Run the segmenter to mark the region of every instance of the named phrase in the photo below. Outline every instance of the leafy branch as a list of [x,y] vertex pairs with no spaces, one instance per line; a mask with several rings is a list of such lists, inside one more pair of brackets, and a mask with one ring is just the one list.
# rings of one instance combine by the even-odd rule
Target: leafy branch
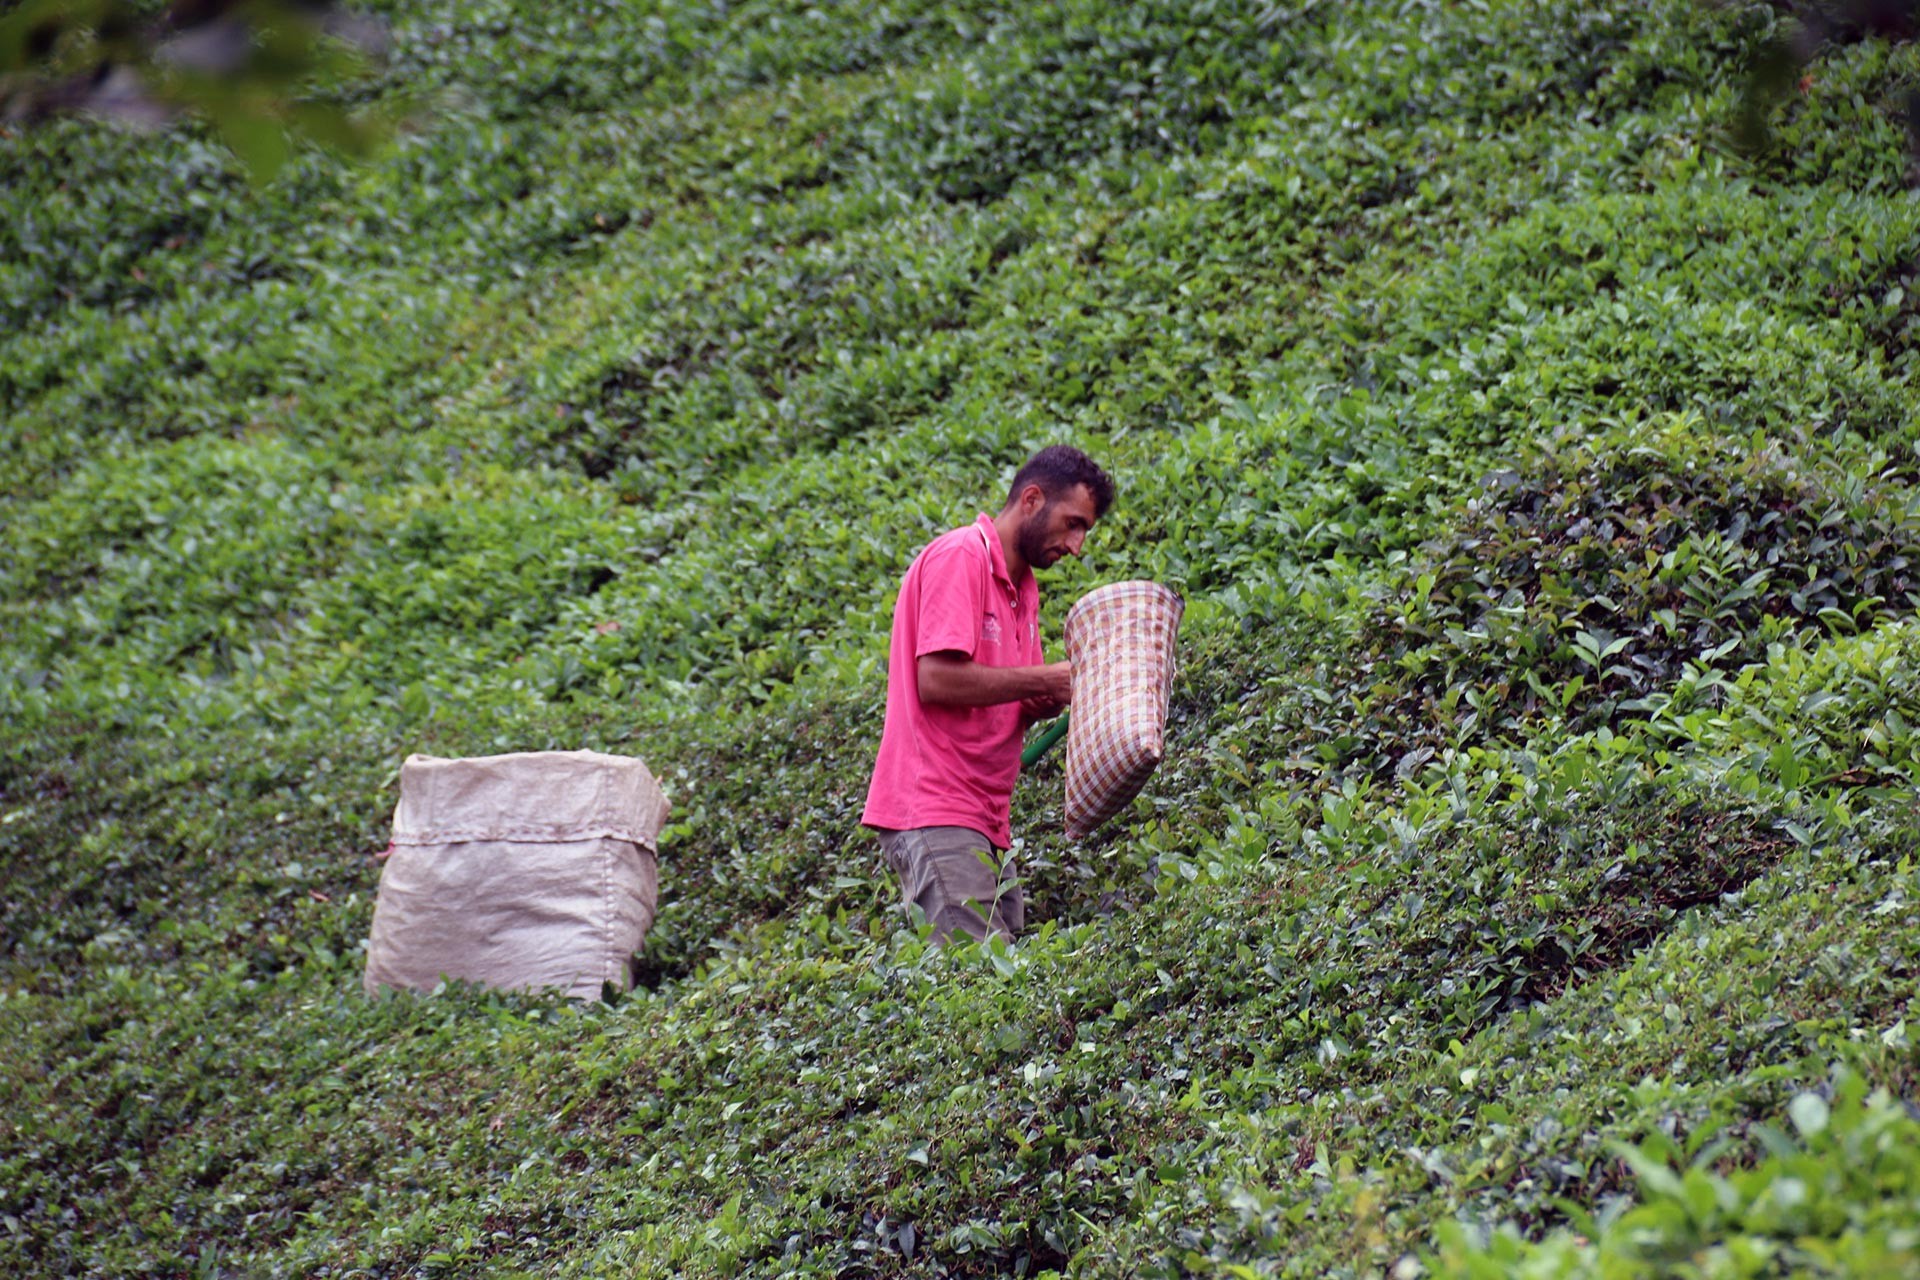
[[258,182],[272,178],[290,158],[294,139],[307,139],[349,155],[365,155],[390,134],[393,120],[386,114],[356,111],[314,93],[315,86],[349,80],[383,52],[388,35],[383,21],[326,3],[295,0],[175,0],[158,14],[133,0],[28,0],[0,18],[0,119],[28,123],[70,115],[100,116],[140,129],[158,129],[186,116],[205,118]]

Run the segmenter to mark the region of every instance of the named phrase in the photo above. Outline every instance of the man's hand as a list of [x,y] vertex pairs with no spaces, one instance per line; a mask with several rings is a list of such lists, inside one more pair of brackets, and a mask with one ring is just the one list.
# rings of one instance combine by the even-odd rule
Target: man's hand
[[1036,669],[1045,673],[1052,690],[1020,699],[1023,727],[1054,718],[1066,708],[1071,699],[1071,664],[1064,661]]
[[921,656],[915,664],[920,702],[930,705],[983,706],[1019,701],[1025,708],[1029,699],[1066,706],[1072,695],[1072,665],[1065,661],[1031,667],[996,667],[984,665],[957,653],[940,652]]
[[1049,697],[1029,697],[1020,701],[1024,720],[1030,724],[1055,718],[1066,709],[1068,703]]

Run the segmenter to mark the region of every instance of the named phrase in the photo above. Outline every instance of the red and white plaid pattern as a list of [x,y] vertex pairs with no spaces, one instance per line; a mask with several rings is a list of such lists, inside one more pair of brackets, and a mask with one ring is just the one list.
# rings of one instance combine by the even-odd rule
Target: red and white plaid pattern
[[1066,652],[1074,670],[1072,707],[1067,736],[1065,817],[1068,837],[1081,840],[1128,805],[1142,789],[1162,758],[1177,633],[1185,604],[1174,591],[1150,581],[1126,581],[1098,588],[1080,599],[1070,611],[1065,626]]

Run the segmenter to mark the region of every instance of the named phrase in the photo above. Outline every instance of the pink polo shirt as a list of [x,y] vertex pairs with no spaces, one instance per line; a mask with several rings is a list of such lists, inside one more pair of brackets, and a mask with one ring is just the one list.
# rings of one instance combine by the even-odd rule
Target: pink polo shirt
[[1010,801],[1019,766],[1025,722],[1018,701],[974,708],[923,704],[917,690],[917,659],[929,653],[954,650],[988,666],[1035,666],[1043,662],[1037,627],[1040,593],[1031,573],[1017,588],[1010,580],[1002,547],[990,517],[982,513],[973,524],[939,536],[920,553],[904,575],[894,613],[883,733],[862,822],[869,827],[904,829],[932,826],[965,826],[984,833],[999,849],[1010,846]]

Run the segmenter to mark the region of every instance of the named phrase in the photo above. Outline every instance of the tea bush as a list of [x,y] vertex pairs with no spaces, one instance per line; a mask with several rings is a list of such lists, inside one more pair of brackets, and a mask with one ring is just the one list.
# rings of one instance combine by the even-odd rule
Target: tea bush
[[1785,1266],[1809,1274],[1894,1274],[1920,1263],[1910,1232],[1904,1229],[1912,1186],[1913,1117],[1882,1088],[1869,1095],[1862,1077],[1842,1066],[1826,1090],[1797,1094],[1788,1109],[1793,1135],[1779,1129],[1763,1130],[1768,1155],[1753,1168],[1721,1173],[1711,1167],[1712,1149],[1684,1153],[1658,1132],[1624,1152],[1644,1188],[1643,1202],[1629,1211],[1582,1223],[1591,1237],[1562,1233],[1532,1249],[1507,1234],[1476,1242],[1457,1228],[1446,1234],[1438,1275],[1489,1276],[1536,1273],[1543,1268],[1565,1276],[1674,1274],[1743,1275]]
[[[1679,419],[1546,444],[1465,504],[1456,530],[1424,548],[1369,619],[1370,662],[1394,668],[1409,686],[1399,714],[1416,721],[1441,719],[1446,741],[1515,733],[1521,720],[1551,711],[1578,729],[1642,711],[1688,664],[1697,669],[1735,670],[1812,624],[1847,635],[1912,612],[1915,532],[1899,474],[1874,473],[1874,456],[1828,459],[1809,441],[1790,454],[1760,435],[1744,441],[1711,435],[1697,419]],[[1395,712],[1368,707],[1375,724],[1393,724]]]

